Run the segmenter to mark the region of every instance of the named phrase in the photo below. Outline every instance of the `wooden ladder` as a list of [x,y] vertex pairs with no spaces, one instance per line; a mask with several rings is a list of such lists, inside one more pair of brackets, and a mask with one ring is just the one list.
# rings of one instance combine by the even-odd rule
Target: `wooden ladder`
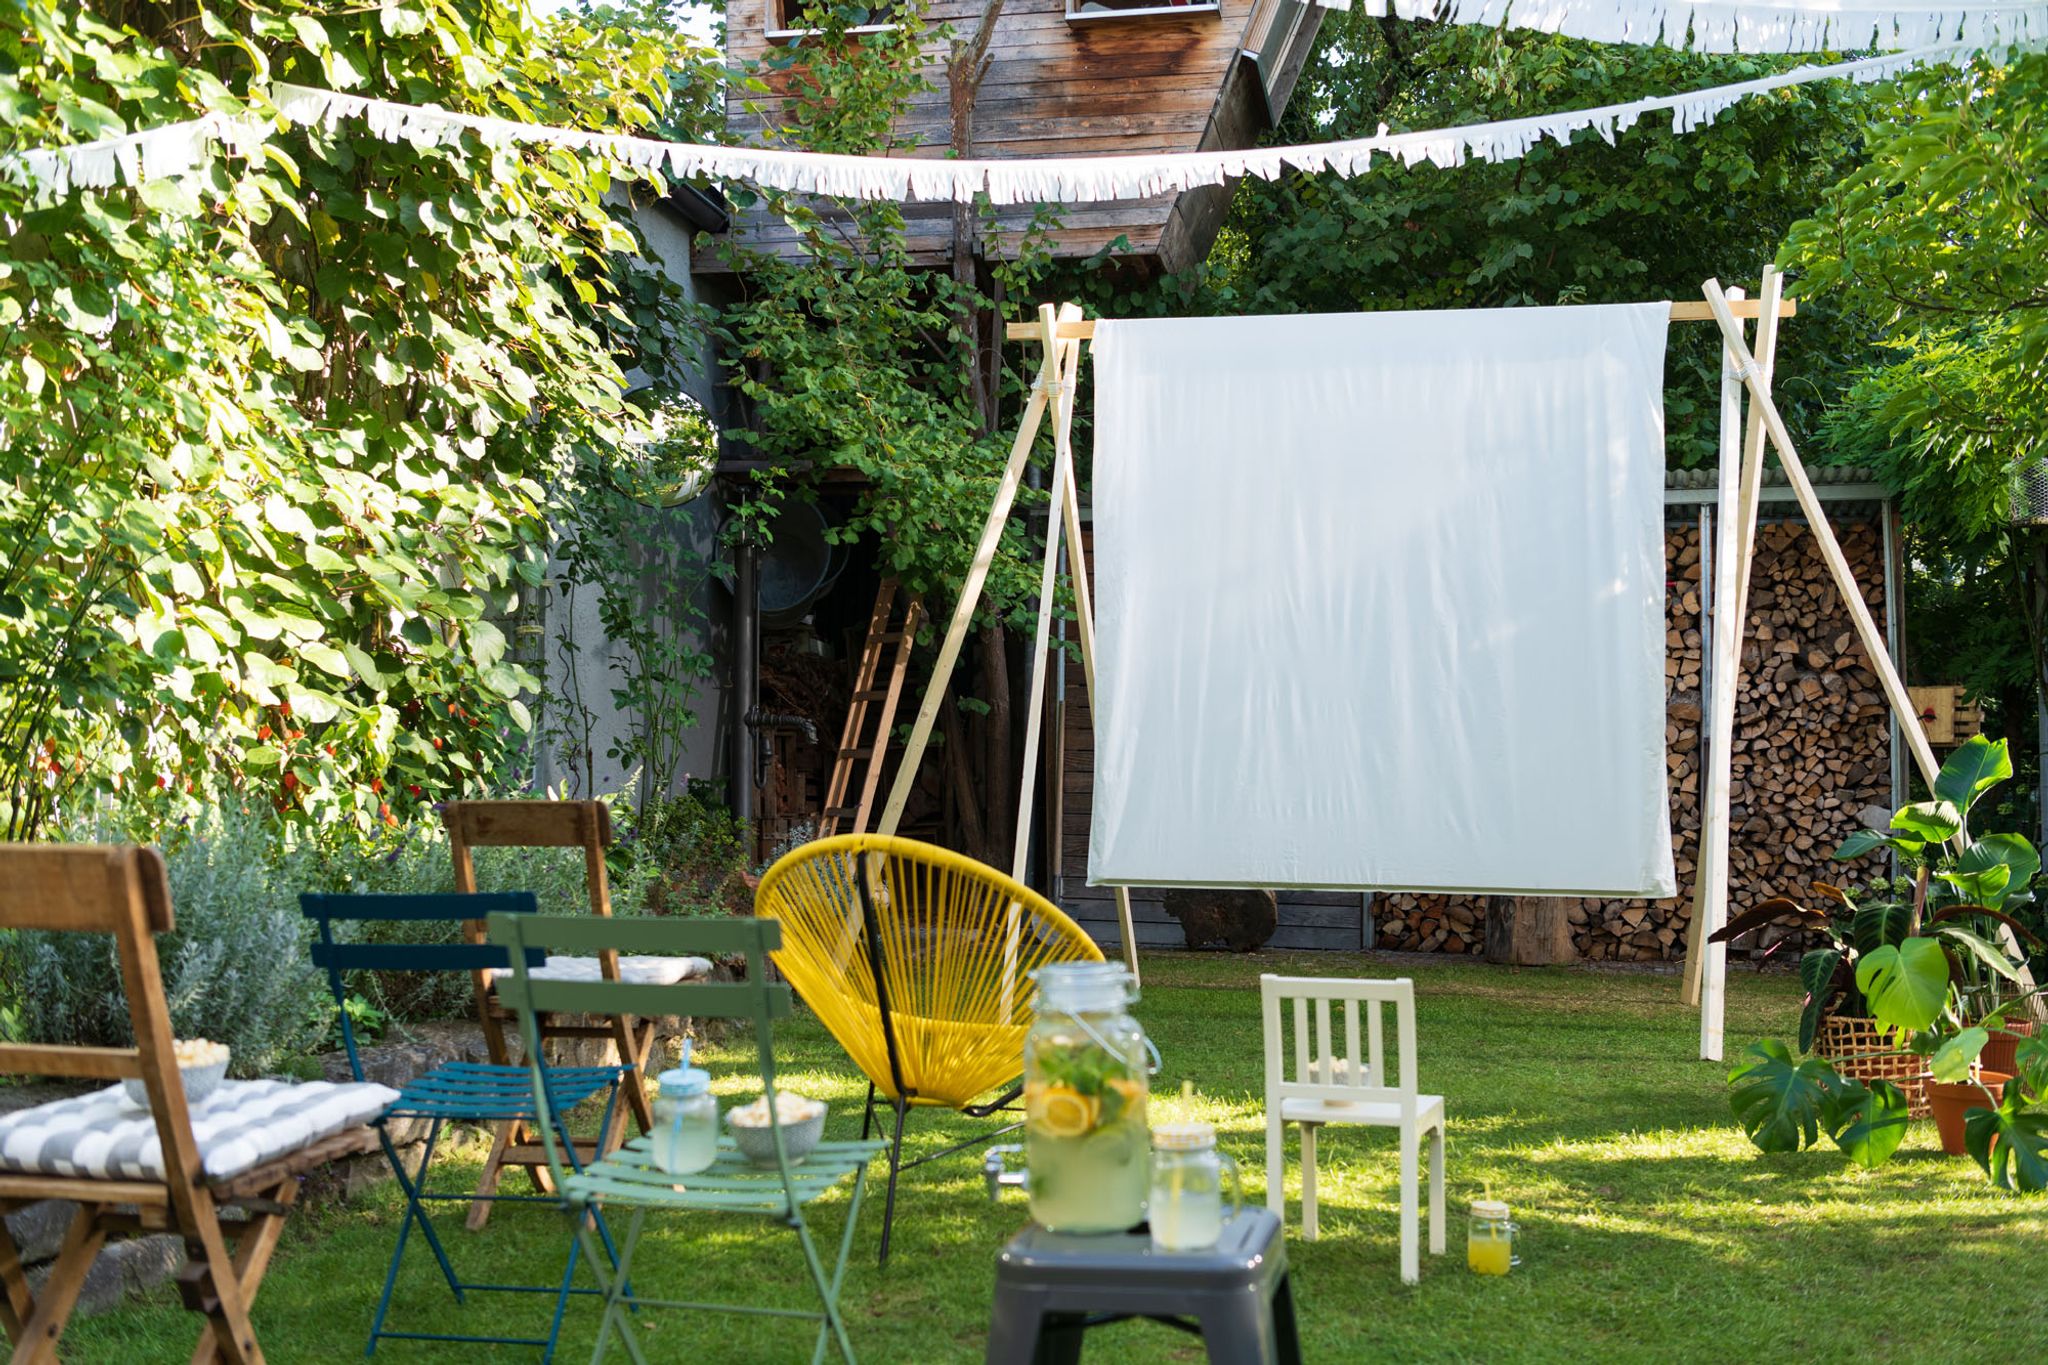
[[[921,598],[903,592],[897,579],[885,578],[879,586],[840,743],[819,821],[818,837],[866,831],[875,801],[894,719],[922,611]],[[864,763],[866,768],[860,779],[858,800],[849,804],[857,768]],[[904,602],[901,622],[894,621],[899,595]],[[877,685],[886,671],[886,684]]]

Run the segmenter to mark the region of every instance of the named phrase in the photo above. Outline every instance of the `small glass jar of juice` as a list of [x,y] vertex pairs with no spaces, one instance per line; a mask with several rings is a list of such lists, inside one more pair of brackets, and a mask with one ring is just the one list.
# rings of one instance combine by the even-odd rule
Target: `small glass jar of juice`
[[[1219,1242],[1226,1219],[1237,1214],[1242,1202],[1236,1162],[1216,1149],[1214,1125],[1202,1121],[1158,1126],[1152,1133],[1152,1166],[1148,1215],[1152,1247],[1161,1252],[1196,1252],[1213,1249]],[[1230,1208],[1225,1208],[1225,1182],[1230,1188]]]
[[1504,1201],[1480,1200],[1471,1205],[1468,1224],[1468,1267],[1473,1273],[1505,1276],[1520,1259],[1514,1255],[1514,1237],[1517,1227],[1511,1220],[1509,1207]]
[[1030,1215],[1049,1232],[1098,1234],[1123,1232],[1144,1221],[1148,1191],[1150,1136],[1147,1120],[1149,1081],[1147,1041],[1129,1009],[1137,997],[1136,983],[1122,964],[1065,962],[1036,970],[1036,1017],[1024,1043],[1025,1152]]
[[710,1074],[687,1064],[687,1053],[681,1066],[662,1072],[657,1078],[658,1092],[652,1104],[653,1124],[650,1136],[652,1157],[656,1166],[666,1173],[678,1175],[694,1174],[708,1168],[716,1161],[719,1133],[719,1107],[710,1090]]

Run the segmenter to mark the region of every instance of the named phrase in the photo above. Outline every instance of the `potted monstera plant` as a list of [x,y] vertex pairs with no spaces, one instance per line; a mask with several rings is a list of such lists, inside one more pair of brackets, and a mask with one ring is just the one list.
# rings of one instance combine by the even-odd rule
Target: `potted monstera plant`
[[[2001,995],[2024,980],[2021,960],[2000,941],[2008,929],[2016,942],[2032,937],[2009,911],[2032,895],[2027,889],[2042,863],[2025,838],[2005,833],[1969,839],[1969,813],[1985,793],[2012,774],[2005,742],[1978,738],[1959,748],[1939,773],[1931,799],[1895,811],[1886,830],[1858,830],[1833,855],[1844,862],[1884,849],[1896,855],[1904,877],[1859,893],[1820,884],[1826,911],[1776,898],[1735,919],[1715,938],[1730,940],[1789,915],[1827,940],[1803,956],[1800,973],[1808,992],[1800,1028],[1800,1052],[1813,1048],[1822,1021],[1834,1009],[1866,1017],[1888,1060],[1897,1062],[1928,1086],[1931,1103],[1949,1085],[1959,1108],[1944,1129],[1945,1144],[1960,1155],[1971,1111],[2002,1113],[2001,1078],[1985,1075],[1979,1058],[1998,1026],[2021,1017],[2030,995]],[[1814,1145],[1821,1129],[1856,1162],[1875,1166],[1889,1157],[1902,1139],[1913,1102],[1898,1078],[1861,1069],[1851,1075],[1826,1056],[1799,1059],[1780,1041],[1752,1045],[1748,1061],[1730,1074],[1732,1105],[1753,1142],[1769,1152]],[[2018,1093],[2015,1123],[2032,1116]],[[2016,1049],[2036,1048],[2040,1040],[2028,1039]]]

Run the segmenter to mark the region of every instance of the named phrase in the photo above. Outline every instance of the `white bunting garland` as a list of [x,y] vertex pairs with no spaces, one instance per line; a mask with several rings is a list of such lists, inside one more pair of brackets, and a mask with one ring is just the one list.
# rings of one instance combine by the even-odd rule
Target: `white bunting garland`
[[218,143],[225,142],[242,155],[255,150],[272,134],[269,125],[211,114],[192,120],[59,148],[31,150],[0,158],[0,169],[19,169],[28,182],[48,197],[62,196],[74,188],[97,189],[182,175],[204,163]]
[[[1649,114],[1669,113],[1676,133],[1691,133],[1743,99],[1818,81],[1875,82],[1921,65],[1964,62],[1988,50],[1973,38],[1828,65],[1807,65],[1779,74],[1687,93],[1523,118],[1404,133],[1381,130],[1370,137],[1293,146],[1207,152],[995,160],[830,155],[789,150],[683,143],[525,123],[288,84],[275,85],[271,93],[283,122],[335,130],[346,120],[360,119],[374,135],[389,141],[448,144],[473,134],[487,146],[550,146],[591,153],[672,178],[744,182],[767,188],[842,199],[971,202],[983,193],[996,205],[1088,202],[1140,198],[1218,185],[1246,175],[1272,180],[1290,171],[1362,175],[1380,158],[1450,169],[1471,160],[1498,162],[1519,158],[1546,140],[1562,144],[1588,128],[1609,143]],[[209,117],[84,144],[0,156],[0,171],[23,172],[47,196],[183,173],[200,164],[218,141],[246,155],[274,131],[273,126]],[[1563,12],[1579,0],[1535,0]]]
[[1272,180],[1290,171],[1359,176],[1381,158],[1448,168],[1473,160],[1497,162],[1519,158],[1546,140],[1564,143],[1588,128],[1609,143],[1649,114],[1668,113],[1678,134],[1693,132],[1742,99],[1817,81],[1875,82],[1925,64],[1966,61],[1981,50],[1974,43],[1952,43],[1842,63],[1804,66],[1779,74],[1692,92],[1552,114],[1409,133],[1381,131],[1370,137],[1286,147],[1207,152],[993,160],[828,155],[771,149],[671,143],[634,137],[556,129],[289,85],[275,88],[280,113],[294,122],[333,127],[346,118],[362,117],[374,133],[389,139],[453,139],[472,132],[489,146],[545,144],[599,152],[623,163],[675,177],[741,181],[773,189],[844,199],[970,202],[983,193],[996,205],[1088,202],[1140,198],[1216,185],[1247,175]]
[[[1803,53],[1912,50],[1961,41],[1985,50],[2048,41],[2048,0],[1977,0],[1973,3],[1884,3],[1880,0],[1362,0],[1367,14],[1532,30],[1603,42],[1647,45],[1661,43],[1702,53]],[[1349,8],[1350,0],[1320,0],[1334,8]]]

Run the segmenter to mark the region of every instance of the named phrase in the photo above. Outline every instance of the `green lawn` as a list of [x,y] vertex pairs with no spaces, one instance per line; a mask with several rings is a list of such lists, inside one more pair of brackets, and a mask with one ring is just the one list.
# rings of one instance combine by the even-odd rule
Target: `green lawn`
[[[1968,1159],[1941,1156],[1930,1125],[1919,1124],[1887,1168],[1863,1173],[1828,1150],[1797,1156],[1759,1156],[1730,1121],[1721,1069],[1696,1060],[1696,1017],[1681,1006],[1674,977],[1581,970],[1519,970],[1459,964],[1399,968],[1417,977],[1421,1081],[1449,1098],[1450,1255],[1425,1259],[1419,1287],[1398,1282],[1394,1152],[1387,1133],[1330,1130],[1323,1143],[1322,1240],[1289,1244],[1308,1360],[1660,1361],[1722,1359],[1927,1361],[2025,1358],[2042,1321],[2040,1276],[2048,1246],[2048,1201],[1995,1194]],[[890,1266],[876,1269],[880,1190],[863,1215],[847,1295],[856,1347],[867,1361],[978,1361],[998,1246],[1025,1219],[1021,1201],[989,1205],[975,1160],[961,1158],[907,1176]],[[1165,1059],[1155,1086],[1155,1119],[1179,1114],[1182,1077],[1194,1079],[1200,1116],[1216,1120],[1255,1200],[1264,1194],[1257,973],[1397,975],[1368,955],[1166,955],[1149,957],[1140,1016]],[[256,1306],[257,1325],[273,1362],[342,1360],[359,1355],[401,1206],[388,1182],[372,1196],[296,1219]],[[793,1238],[761,1220],[675,1219],[645,1240],[634,1277],[651,1295],[696,1298],[743,1297],[807,1307]],[[648,1311],[641,1316],[654,1359],[718,1362],[809,1358],[810,1328],[770,1320]],[[77,1323],[65,1343],[71,1360],[173,1360],[189,1353],[195,1322],[167,1291],[148,1305]],[[502,1210],[484,1234],[450,1233],[452,1252],[478,1275],[547,1276],[559,1268],[563,1226],[544,1211]],[[805,1017],[779,1035],[789,1085],[834,1102],[836,1135],[857,1134],[862,1083],[830,1038]],[[540,1301],[496,1296],[457,1310],[423,1258],[402,1285],[395,1326],[530,1325],[544,1310]],[[1523,1265],[1505,1281],[1475,1277],[1464,1269],[1462,1208],[1484,1185],[1511,1202],[1524,1229]],[[1733,974],[1728,1013],[1730,1051],[1792,1025],[1798,986],[1788,978]],[[1091,1333],[1089,1356],[1132,1364],[1200,1359],[1192,1338],[1133,1322]],[[596,1311],[587,1299],[572,1307],[560,1359],[587,1359]],[[726,1100],[745,1094],[744,1051],[728,1047],[709,1057]],[[378,1359],[475,1361],[490,1353],[391,1342]],[[929,1149],[973,1130],[966,1121],[923,1114],[916,1141]],[[820,1239],[836,1242],[846,1206],[843,1195],[812,1206]]]

